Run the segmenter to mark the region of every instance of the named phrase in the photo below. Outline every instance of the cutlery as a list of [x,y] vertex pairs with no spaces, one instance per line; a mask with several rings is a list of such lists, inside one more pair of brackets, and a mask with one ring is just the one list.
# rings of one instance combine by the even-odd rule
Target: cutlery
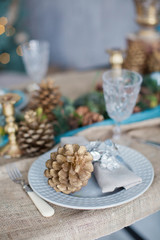
[[8,164],[6,167],[7,172],[11,180],[16,183],[21,185],[23,189],[28,195],[35,205],[41,214],[45,217],[50,217],[54,215],[54,209],[46,202],[42,199],[35,193],[33,191],[28,184],[27,185],[24,179],[18,168],[17,168],[15,164]]
[[158,142],[147,140],[137,137],[133,136],[130,137],[137,141],[141,143],[149,145],[155,147],[160,150],[160,143]]

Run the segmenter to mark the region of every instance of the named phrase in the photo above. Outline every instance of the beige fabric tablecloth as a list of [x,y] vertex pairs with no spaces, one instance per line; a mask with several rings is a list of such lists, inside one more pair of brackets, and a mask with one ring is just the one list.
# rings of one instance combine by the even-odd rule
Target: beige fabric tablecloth
[[[83,240],[81,239],[92,240],[105,235],[109,234],[127,226],[159,210],[160,210],[160,150],[137,142],[133,141],[130,147],[134,148],[146,156],[151,162],[154,168],[155,174],[154,180],[151,186],[143,195],[128,203],[120,206],[101,210],[77,210],[60,207],[55,205],[55,215],[50,218],[45,218],[41,216],[34,205],[20,186],[14,183],[9,179],[5,169],[5,160],[3,159],[3,163],[0,168],[0,240],[6,240],[10,239],[17,240],[45,240]],[[160,119],[154,119],[138,123],[123,126],[123,130],[127,130],[132,129],[131,134],[137,135],[147,139],[158,141],[160,142]],[[85,136],[90,140],[94,140],[99,138],[103,140],[107,137],[109,137],[113,126],[104,126],[102,127],[93,127],[79,133],[79,135]],[[26,178],[28,170],[34,160],[35,159],[25,159],[16,161],[17,167],[21,170]]]

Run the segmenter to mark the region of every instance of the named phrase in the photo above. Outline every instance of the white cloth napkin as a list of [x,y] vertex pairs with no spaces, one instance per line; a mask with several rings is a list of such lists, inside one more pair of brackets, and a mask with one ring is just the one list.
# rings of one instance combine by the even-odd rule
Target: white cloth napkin
[[[127,168],[127,167],[120,163],[119,162],[119,167],[112,170],[106,169],[108,168],[103,168],[100,166],[100,162],[95,162],[94,165],[94,174],[99,185],[103,193],[111,192],[118,188],[122,187],[126,189],[126,190],[142,182],[142,179],[133,172]],[[74,144],[85,145],[89,143],[89,141],[87,141],[87,139],[81,136],[74,136],[72,137],[67,137],[61,138],[61,143],[62,147],[64,144]]]

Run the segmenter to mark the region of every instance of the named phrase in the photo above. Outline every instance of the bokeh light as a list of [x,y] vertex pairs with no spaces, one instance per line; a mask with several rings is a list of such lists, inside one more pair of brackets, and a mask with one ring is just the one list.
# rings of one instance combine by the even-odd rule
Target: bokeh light
[[0,35],[2,35],[5,31],[5,27],[4,26],[0,24]]
[[7,53],[2,53],[0,56],[0,61],[2,64],[6,64],[9,63],[10,59],[10,55]]
[[5,26],[8,22],[8,19],[5,17],[0,17],[0,24]]
[[22,56],[23,56],[22,47],[19,45],[16,49],[16,51],[17,55]]
[[13,26],[9,25],[7,26],[6,27],[6,33],[5,31],[6,36],[8,36],[9,37],[14,35],[16,30],[15,29]]

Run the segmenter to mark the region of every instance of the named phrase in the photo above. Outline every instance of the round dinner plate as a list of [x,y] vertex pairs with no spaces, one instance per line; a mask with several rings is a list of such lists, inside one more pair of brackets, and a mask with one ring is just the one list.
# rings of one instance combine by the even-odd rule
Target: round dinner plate
[[152,182],[154,177],[154,171],[152,166],[149,160],[144,156],[138,152],[128,147],[118,145],[118,147],[121,155],[126,163],[129,165],[133,172],[142,178],[142,183],[139,184],[127,190],[121,188],[111,193],[104,194],[99,187],[95,179],[93,173],[91,178],[89,179],[88,184],[79,191],[69,195],[57,192],[47,184],[47,179],[44,175],[45,166],[45,162],[50,158],[50,153],[54,151],[53,149],[38,158],[32,165],[29,171],[28,176],[29,183],[33,190],[38,195],[42,198],[51,203],[64,207],[76,209],[101,209],[108,208],[120,205],[128,202],[138,197],[144,193],[148,189]]

